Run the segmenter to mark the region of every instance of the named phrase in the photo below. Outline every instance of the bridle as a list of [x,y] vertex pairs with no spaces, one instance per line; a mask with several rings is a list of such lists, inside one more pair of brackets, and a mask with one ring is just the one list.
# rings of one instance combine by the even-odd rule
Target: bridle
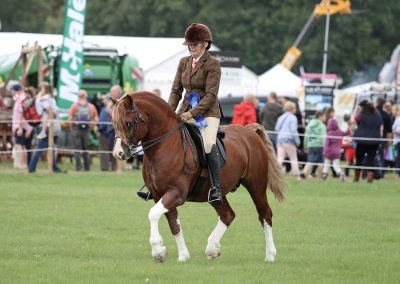
[[[184,125],[184,122],[181,122],[174,128],[159,137],[143,142],[140,143],[136,145],[133,143],[126,144],[128,148],[130,153],[130,157],[127,157],[128,159],[135,156],[136,153],[138,148],[142,147],[142,151],[143,150],[147,149],[161,142],[166,139],[179,129]],[[131,113],[132,111],[135,115],[135,116],[133,120],[127,122],[127,126],[132,128],[132,132],[135,134],[136,133],[139,122],[140,121],[141,121],[147,126],[148,124],[144,119],[142,115],[138,109],[136,107],[133,103]],[[114,138],[121,138],[120,134],[116,134]]]

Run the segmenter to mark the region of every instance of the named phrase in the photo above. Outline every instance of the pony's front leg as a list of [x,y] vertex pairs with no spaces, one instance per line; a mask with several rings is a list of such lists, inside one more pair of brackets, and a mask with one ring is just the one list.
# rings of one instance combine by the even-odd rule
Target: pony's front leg
[[174,236],[177,244],[179,257],[178,255],[178,261],[179,262],[185,262],[189,260],[190,256],[190,255],[185,242],[181,225],[179,220],[178,213],[176,208],[172,208],[165,214],[169,223],[170,228],[171,232]]
[[224,196],[223,200],[223,204],[221,206],[213,205],[219,216],[217,225],[209,237],[207,245],[205,252],[209,260],[212,260],[220,255],[220,242],[222,238],[228,227],[235,218],[235,214],[228,202]]
[[167,252],[166,248],[163,244],[163,240],[159,232],[158,225],[160,219],[162,215],[169,211],[164,206],[161,198],[150,210],[148,217],[150,222],[151,229],[150,242],[152,249],[152,255],[157,262],[164,262],[167,256]]
[[222,222],[220,218],[218,218],[218,222],[215,228],[209,237],[208,240],[207,246],[205,252],[207,256],[208,259],[211,260],[218,257],[220,254],[220,242],[227,228],[227,226]]

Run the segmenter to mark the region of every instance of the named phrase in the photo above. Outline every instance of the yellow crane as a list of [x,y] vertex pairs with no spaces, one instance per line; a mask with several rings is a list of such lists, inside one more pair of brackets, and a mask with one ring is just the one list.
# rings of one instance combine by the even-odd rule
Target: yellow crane
[[298,47],[307,37],[316,21],[323,15],[331,15],[339,13],[342,14],[350,14],[351,10],[350,6],[351,6],[350,0],[323,0],[318,4],[316,5],[311,15],[302,29],[300,33],[292,45],[287,51],[284,57],[281,62],[287,69],[291,70],[294,65],[298,59],[301,55],[301,51]]

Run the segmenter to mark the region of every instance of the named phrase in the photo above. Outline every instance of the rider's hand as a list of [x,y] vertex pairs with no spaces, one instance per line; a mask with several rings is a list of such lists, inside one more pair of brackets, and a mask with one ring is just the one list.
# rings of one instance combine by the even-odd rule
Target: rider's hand
[[22,128],[18,128],[16,132],[17,136],[22,136],[23,134],[23,129]]
[[184,122],[185,122],[193,118],[193,116],[190,111],[186,112],[185,112],[180,115],[180,119]]

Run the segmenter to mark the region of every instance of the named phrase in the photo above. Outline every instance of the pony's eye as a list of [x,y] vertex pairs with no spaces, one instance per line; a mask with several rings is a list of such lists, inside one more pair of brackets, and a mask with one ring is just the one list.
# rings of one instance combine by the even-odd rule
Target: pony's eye
[[132,122],[127,122],[127,126],[130,127],[134,126],[133,125]]

